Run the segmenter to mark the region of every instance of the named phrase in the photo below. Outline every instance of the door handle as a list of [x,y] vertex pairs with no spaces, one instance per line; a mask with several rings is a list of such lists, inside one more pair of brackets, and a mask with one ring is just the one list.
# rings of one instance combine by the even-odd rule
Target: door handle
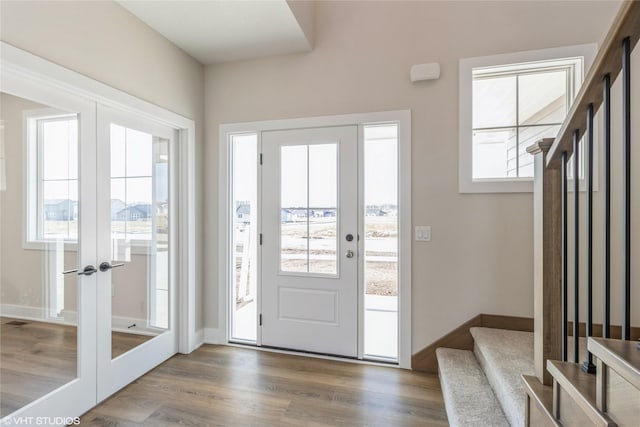
[[82,271],[78,272],[78,269],[74,269],[66,270],[61,273],[64,274],[64,275],[77,272],[78,275],[84,275],[89,276],[97,272],[98,271],[95,267],[91,265],[87,265]]
[[99,268],[101,272],[105,272],[111,269],[121,267],[125,265],[124,263],[114,264],[112,264],[108,262],[102,262],[99,267]]
[[348,258],[353,258],[354,254],[355,253],[351,250],[347,250],[345,253],[345,256]]

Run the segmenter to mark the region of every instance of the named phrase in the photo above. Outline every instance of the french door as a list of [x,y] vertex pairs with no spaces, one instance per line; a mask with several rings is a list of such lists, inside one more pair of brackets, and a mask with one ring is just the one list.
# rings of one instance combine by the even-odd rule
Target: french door
[[98,367],[97,371],[98,401],[102,400],[171,356],[177,352],[175,301],[175,240],[173,234],[176,210],[172,198],[175,191],[175,176],[174,167],[176,130],[107,107],[98,106],[97,169],[97,254],[100,262],[97,287]]
[[262,345],[351,357],[358,356],[358,272],[357,185],[357,126],[332,127],[262,132],[262,150],[264,159],[262,167],[262,318],[261,323]]
[[0,382],[3,404],[0,416],[2,425],[37,423],[45,425],[73,424],[73,419],[177,352],[176,289],[176,207],[173,201],[176,193],[176,130],[148,119],[7,74],[2,76],[2,148],[6,148],[7,178],[3,167],[1,200],[2,242],[2,316],[3,336],[10,331],[13,341],[3,341]]

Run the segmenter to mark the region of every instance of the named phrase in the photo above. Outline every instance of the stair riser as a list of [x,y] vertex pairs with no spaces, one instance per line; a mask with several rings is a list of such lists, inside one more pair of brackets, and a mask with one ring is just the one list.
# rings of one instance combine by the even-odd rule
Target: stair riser
[[617,423],[619,427],[623,427],[630,426],[637,427],[639,421],[640,407],[640,391],[616,372],[612,369],[608,369],[605,381],[605,391],[606,411],[610,418]]
[[528,395],[527,397],[526,410],[525,418],[527,427],[556,427],[556,425],[550,420],[547,417]]
[[529,333],[495,329],[491,330],[484,328],[471,328],[471,333],[474,338],[474,353],[497,397],[505,414],[511,425],[520,427],[525,424],[525,391],[519,375],[535,375],[535,367],[533,361],[533,334]]
[[556,395],[556,404],[555,417],[559,420],[563,427],[582,427],[590,425],[607,426],[607,424],[594,424],[594,421],[586,415],[580,406],[573,400],[571,396],[560,387],[557,386]]

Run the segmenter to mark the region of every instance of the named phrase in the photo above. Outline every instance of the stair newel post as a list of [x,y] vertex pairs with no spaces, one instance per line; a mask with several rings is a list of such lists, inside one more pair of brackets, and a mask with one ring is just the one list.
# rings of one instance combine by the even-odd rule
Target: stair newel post
[[560,169],[546,167],[547,154],[554,139],[543,139],[528,148],[527,152],[534,156],[534,302],[534,358],[536,375],[539,381],[547,385],[552,385],[552,378],[545,368],[547,360],[560,359],[562,338],[562,280],[562,245],[561,187],[562,179]]

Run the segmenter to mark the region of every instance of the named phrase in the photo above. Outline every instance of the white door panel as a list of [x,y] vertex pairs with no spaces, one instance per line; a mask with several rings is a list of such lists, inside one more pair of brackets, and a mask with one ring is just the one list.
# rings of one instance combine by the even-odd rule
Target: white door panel
[[263,205],[262,212],[262,345],[353,357],[357,357],[357,306],[358,302],[357,261],[357,238],[347,239],[346,235],[357,236],[357,126],[336,127],[262,132],[263,165],[262,170]]

